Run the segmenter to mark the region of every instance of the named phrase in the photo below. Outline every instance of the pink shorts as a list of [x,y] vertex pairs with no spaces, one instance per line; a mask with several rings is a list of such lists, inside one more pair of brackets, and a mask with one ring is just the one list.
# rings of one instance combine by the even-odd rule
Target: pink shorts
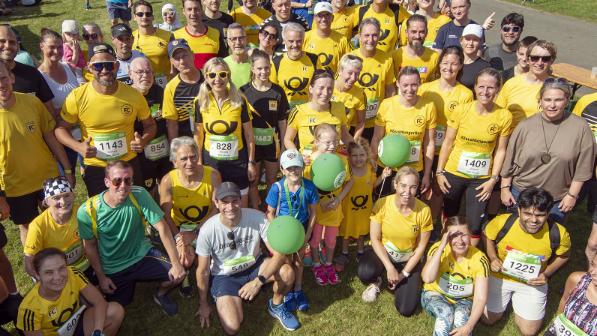
[[339,231],[339,227],[323,226],[317,223],[315,223],[309,243],[312,249],[314,250],[318,248],[323,236],[324,241],[327,248],[335,247],[336,243],[336,238]]

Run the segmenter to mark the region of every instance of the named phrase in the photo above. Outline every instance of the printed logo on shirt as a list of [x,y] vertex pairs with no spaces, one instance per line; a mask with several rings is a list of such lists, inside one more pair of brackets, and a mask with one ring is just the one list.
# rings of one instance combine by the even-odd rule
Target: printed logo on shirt
[[493,123],[489,125],[487,131],[490,135],[494,135],[498,133],[499,129],[499,126],[497,124]]
[[238,122],[234,121],[232,121],[229,125],[226,121],[220,120],[216,120],[211,123],[205,123],[205,127],[209,132],[210,133],[216,135],[228,135],[234,132],[238,126]]
[[367,90],[372,91],[376,91],[376,89],[371,87],[372,86],[376,84],[379,79],[379,75],[375,74],[375,75],[370,74],[370,73],[365,72],[363,73],[362,73],[358,81],[361,86]]
[[458,102],[456,101],[450,101],[448,104],[448,110],[451,112],[455,109],[458,104]]
[[182,215],[188,220],[192,222],[196,223],[200,221],[207,215],[209,208],[208,206],[199,207],[194,205],[190,205],[192,206],[189,206],[184,209],[179,209]]
[[[72,307],[64,309],[60,314],[57,319],[51,321],[52,325],[56,328],[58,328],[64,324],[76,311],[78,306],[78,301],[75,301]],[[57,309],[54,306],[53,310]],[[58,312],[54,312],[54,316],[56,313]]]
[[316,56],[318,56],[318,61],[322,67],[326,67],[327,70],[329,70],[329,66],[331,63],[333,59],[333,56],[329,54],[321,53],[320,53]]
[[415,123],[417,126],[422,127],[424,125],[425,121],[425,120],[424,116],[420,115],[417,115],[415,119]]
[[32,133],[35,131],[36,127],[35,123],[34,121],[30,121],[26,123],[26,127],[29,132]]
[[[305,91],[309,81],[309,79],[307,78],[292,77],[289,79],[284,81],[284,86],[290,90],[291,91],[289,95],[289,96],[302,95],[308,95]],[[306,71],[306,69],[303,70]]]
[[278,102],[275,100],[269,100],[268,103],[270,112],[271,111],[276,111],[278,108]]
[[[389,36],[390,31],[389,29],[385,29],[381,31],[378,41],[378,45],[387,45],[387,43],[383,41]],[[390,22],[386,22],[387,25]]]
[[130,115],[131,114],[133,110],[132,106],[128,104],[123,104],[121,108],[121,112],[126,116]]
[[352,204],[353,205],[352,210],[362,210],[366,208],[366,206],[368,199],[369,195],[358,195],[350,198],[350,200]]

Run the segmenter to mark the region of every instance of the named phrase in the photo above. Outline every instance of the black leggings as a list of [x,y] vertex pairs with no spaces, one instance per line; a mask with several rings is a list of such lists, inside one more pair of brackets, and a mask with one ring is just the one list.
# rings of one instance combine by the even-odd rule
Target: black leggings
[[469,228],[473,235],[481,235],[482,225],[486,219],[486,214],[485,212],[488,201],[480,201],[476,196],[480,191],[474,189],[488,180],[488,178],[483,179],[465,178],[446,172],[443,174],[451,186],[448,193],[444,195],[444,215],[447,217],[455,216],[459,213],[462,196],[465,195],[466,209],[466,217]]
[[[394,302],[396,308],[400,314],[406,317],[412,316],[417,308],[420,301],[422,286],[421,272],[423,263],[419,263],[411,273],[409,277],[401,281],[397,286],[394,293],[395,297]],[[358,276],[361,281],[366,284],[375,283],[385,272],[385,267],[373,249],[366,251],[360,259],[358,267]],[[406,262],[394,263],[394,265],[399,272],[404,268]]]

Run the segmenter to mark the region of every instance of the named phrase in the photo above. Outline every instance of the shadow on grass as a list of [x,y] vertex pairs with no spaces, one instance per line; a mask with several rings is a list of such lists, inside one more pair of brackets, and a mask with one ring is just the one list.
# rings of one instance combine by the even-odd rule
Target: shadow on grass
[[19,20],[31,18],[39,19],[57,17],[62,17],[66,12],[50,12],[42,13],[42,6],[49,7],[61,2],[56,0],[54,1],[48,1],[44,0],[41,5],[28,7],[23,6],[19,6],[13,7],[13,13],[6,18],[8,22],[15,20]]

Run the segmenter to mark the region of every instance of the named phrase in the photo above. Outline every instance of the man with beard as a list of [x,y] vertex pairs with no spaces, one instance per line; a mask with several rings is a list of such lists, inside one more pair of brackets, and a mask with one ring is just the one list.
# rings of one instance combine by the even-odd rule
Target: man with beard
[[502,317],[510,301],[512,302],[516,325],[522,335],[536,335],[541,328],[547,302],[548,280],[569,260],[571,245],[570,237],[565,227],[551,220],[548,215],[554,198],[542,188],[529,188],[520,193],[518,201],[518,210],[513,214],[504,214],[496,217],[488,223],[484,230],[485,246],[491,269],[486,310],[483,317],[484,323],[493,324]]
[[133,45],[134,39],[131,28],[127,25],[123,24],[118,24],[111,27],[112,43],[115,48],[116,57],[119,64],[118,70],[116,75],[118,80],[130,86],[132,82],[129,76],[129,68],[132,61],[136,58],[146,56],[138,50],[133,50]]
[[439,59],[439,54],[431,49],[424,47],[424,43],[427,33],[427,21],[425,17],[419,14],[415,14],[406,21],[407,44],[402,48],[397,49],[393,54],[394,65],[396,76],[400,71],[400,69],[406,66],[414,66],[419,72],[422,84],[434,79],[433,77],[436,71]]
[[291,0],[274,0],[272,3],[272,9],[274,10],[274,14],[268,18],[264,20],[262,26],[269,23],[273,24],[276,28],[278,32],[277,41],[275,49],[276,53],[281,53],[287,51],[286,46],[283,40],[282,31],[285,26],[290,23],[296,23],[302,26],[306,32],[309,28],[306,19],[301,16],[295,14],[291,12]]
[[231,74],[231,80],[238,90],[239,89],[250,81],[251,77],[251,64],[249,58],[247,46],[247,37],[244,27],[237,23],[233,23],[228,28],[227,42],[231,52],[232,53],[223,60],[230,66]]
[[[120,160],[128,161],[135,173],[135,184],[142,185],[143,181],[137,156],[154,137],[156,132],[156,126],[144,97],[134,89],[116,80],[116,75],[119,65],[113,48],[106,44],[101,43],[94,46],[89,52],[90,57],[87,69],[93,74],[93,80],[75,89],[69,93],[62,108],[59,122],[55,131],[58,141],[83,155],[86,168],[83,179],[87,187],[88,197],[98,194],[106,188],[104,181],[104,169],[109,161]],[[72,137],[70,130],[76,123],[80,123],[83,141],[79,142]],[[134,120],[140,120],[143,127],[143,135],[134,131]]]
[[517,63],[516,53],[524,26],[524,18],[521,14],[515,13],[510,13],[504,17],[501,23],[500,35],[502,43],[493,45],[485,52],[485,58],[491,63],[492,67],[501,71],[507,69],[514,67]]

